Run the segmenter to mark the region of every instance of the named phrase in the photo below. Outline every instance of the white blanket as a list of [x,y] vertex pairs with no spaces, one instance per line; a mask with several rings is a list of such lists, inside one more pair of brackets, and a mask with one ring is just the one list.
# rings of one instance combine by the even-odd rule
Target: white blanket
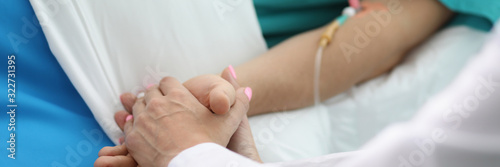
[[[157,83],[163,76],[174,76],[183,81],[200,74],[217,73],[229,65],[238,65],[266,51],[265,43],[259,28],[252,2],[240,0],[221,0],[209,1],[199,0],[129,1],[125,2],[116,0],[58,1],[44,1],[30,0],[45,34],[52,52],[109,137],[116,143],[122,134],[113,119],[113,114],[120,109],[119,94],[126,92],[138,92],[151,83]],[[429,97],[445,87],[473,54],[478,51],[485,38],[484,33],[463,27],[447,29],[413,52],[409,58],[391,73],[355,87],[345,93],[327,100],[322,106],[257,116],[250,119],[257,145],[263,160],[267,162],[273,162],[318,156],[330,153],[355,150],[389,123],[408,119]]]
[[325,101],[319,109],[314,107],[254,117],[250,119],[255,140],[262,158],[266,162],[279,162],[314,157],[338,152],[355,151],[368,141],[389,124],[407,120],[412,117],[429,98],[446,87],[463,67],[469,59],[473,57],[481,48],[487,37],[486,33],[466,27],[456,27],[443,30],[410,53],[405,61],[391,72],[361,85],[356,86],[344,93]]
[[96,119],[113,142],[118,143],[118,139],[122,134],[113,119],[114,113],[122,108],[119,99],[119,95],[126,92],[138,92],[151,83],[158,83],[163,76],[173,76],[182,81],[201,74],[220,72],[229,65],[238,65],[266,51],[266,46],[261,33],[253,6],[252,1],[234,0],[216,0],[212,1],[198,0],[129,1],[113,0],[58,1],[52,0],[46,1],[30,0],[39,20],[52,52],[73,84],[93,113]]

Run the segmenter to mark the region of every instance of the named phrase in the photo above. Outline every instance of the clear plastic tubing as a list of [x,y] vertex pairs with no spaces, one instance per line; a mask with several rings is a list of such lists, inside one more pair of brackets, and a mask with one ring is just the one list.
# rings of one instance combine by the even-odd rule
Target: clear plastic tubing
[[[313,84],[314,88],[313,87],[314,99],[314,105],[317,106],[321,103],[320,90],[321,69],[321,65],[323,54],[325,48],[331,41],[335,33],[340,26],[343,25],[348,18],[354,16],[357,12],[355,8],[351,7],[346,7],[348,8],[345,8],[342,15],[336,19],[333,23],[328,26],[326,30],[322,35],[320,42],[320,44],[316,53],[315,59],[314,76]],[[359,4],[359,0],[353,0],[349,2],[355,7],[360,8]]]
[[323,54],[324,47],[320,45],[316,53],[315,61],[314,80],[314,84],[313,82],[314,88],[314,102],[315,106],[317,106],[319,105],[321,101],[320,92],[320,78],[321,62]]

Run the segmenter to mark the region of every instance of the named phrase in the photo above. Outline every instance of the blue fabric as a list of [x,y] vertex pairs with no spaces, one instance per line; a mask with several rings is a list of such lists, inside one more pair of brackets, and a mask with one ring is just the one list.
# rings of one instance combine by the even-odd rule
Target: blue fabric
[[[90,111],[65,74],[49,49],[46,39],[39,25],[31,6],[27,0],[1,0],[0,5],[0,67],[3,80],[0,85],[2,94],[0,94],[2,105],[0,119],[0,166],[57,166],[61,167],[82,166],[92,166],[97,156],[99,149],[105,146],[113,145],[97,123]],[[7,56],[13,53],[16,57],[16,102],[18,106],[15,114],[16,154],[16,160],[6,157],[9,153],[7,141],[10,133],[7,129],[9,122],[10,116],[6,114],[8,101],[7,94]]]
[[[7,81],[7,56],[13,53],[16,57],[16,104],[18,105],[15,118],[16,150],[15,160],[8,158],[8,142],[10,133],[7,129],[10,116],[6,114],[8,101],[7,96],[7,82],[1,82],[1,89],[2,113],[0,119],[0,147],[0,166],[92,166],[100,148],[113,145],[96,122],[90,111],[71,83],[50,51],[47,42],[30,5],[27,0],[1,0],[0,5],[0,50],[2,77]],[[309,1],[287,0],[254,0],[262,29],[268,45],[272,46],[293,35],[326,24],[339,15],[343,7],[347,5],[346,0],[323,0]],[[459,16],[450,24],[464,24],[485,29],[491,28],[491,22],[499,17],[498,8],[500,1],[472,0],[461,3],[451,0],[441,0],[453,10],[465,13]],[[471,2],[476,4],[491,5],[487,8],[468,8]]]

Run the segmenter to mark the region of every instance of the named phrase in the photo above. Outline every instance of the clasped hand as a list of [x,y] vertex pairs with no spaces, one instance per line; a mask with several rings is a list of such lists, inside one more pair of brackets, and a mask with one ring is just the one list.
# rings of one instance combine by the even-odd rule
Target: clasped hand
[[192,79],[182,84],[173,77],[164,77],[159,84],[148,87],[143,97],[136,98],[130,94],[125,94],[121,96],[122,103],[128,112],[120,111],[115,114],[115,120],[125,133],[124,144],[113,147],[105,147],[99,152],[99,156],[94,165],[99,166],[139,166],[166,167],[172,159],[182,151],[198,144],[210,142],[218,144],[257,161],[260,161],[255,146],[246,115],[251,97],[251,88],[240,88],[236,81],[236,77],[231,67],[223,71],[222,76],[210,75],[203,75]]

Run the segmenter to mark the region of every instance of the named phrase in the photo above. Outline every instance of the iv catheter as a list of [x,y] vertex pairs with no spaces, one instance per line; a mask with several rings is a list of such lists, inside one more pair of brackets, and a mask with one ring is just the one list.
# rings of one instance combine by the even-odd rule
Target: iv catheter
[[343,25],[346,21],[348,19],[353,16],[357,13],[361,11],[361,8],[359,0],[349,0],[350,7],[348,7],[343,10],[343,14],[337,18],[331,23],[327,27],[325,31],[321,36],[320,42],[319,43],[319,47],[316,56],[315,63],[314,86],[314,98],[315,106],[318,106],[321,101],[320,96],[320,73],[322,56],[324,48],[330,44],[332,40],[332,39],[339,27]]
[[322,47],[326,47],[330,42],[338,28],[344,24],[347,19],[353,16],[361,10],[356,9],[352,7],[348,7],[346,8],[345,8],[342,15],[337,18],[327,27],[325,32],[322,34],[320,42],[320,46]]

